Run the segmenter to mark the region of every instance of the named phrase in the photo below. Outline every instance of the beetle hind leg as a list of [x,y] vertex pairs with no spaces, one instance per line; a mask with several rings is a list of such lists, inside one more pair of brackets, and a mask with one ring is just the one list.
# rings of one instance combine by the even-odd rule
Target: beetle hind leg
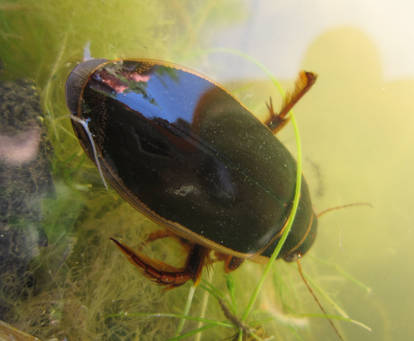
[[161,239],[169,237],[176,237],[178,238],[176,234],[175,234],[169,230],[165,229],[159,229],[161,230],[157,230],[149,234],[144,243],[149,243],[159,239]]
[[167,238],[173,238],[177,240],[183,247],[184,249],[188,251],[189,249],[193,244],[182,238],[177,235],[169,230],[165,229],[160,229],[150,233],[146,239],[143,244],[146,245],[157,240]]
[[271,97],[268,104],[266,104],[270,115],[269,119],[264,122],[273,133],[275,134],[280,130],[288,123],[289,119],[288,114],[293,107],[299,100],[311,87],[315,83],[317,76],[311,72],[301,71],[295,83],[295,88],[292,92],[287,94],[281,109],[279,113],[276,113],[274,110]]
[[159,284],[167,286],[167,288],[173,288],[184,284],[189,280],[193,280],[196,286],[201,278],[202,271],[209,254],[210,249],[194,244],[188,253],[186,263],[183,268],[178,268],[157,260],[152,259],[146,256],[142,253],[134,250],[113,238],[110,238],[120,249],[131,263],[137,267],[145,276]]

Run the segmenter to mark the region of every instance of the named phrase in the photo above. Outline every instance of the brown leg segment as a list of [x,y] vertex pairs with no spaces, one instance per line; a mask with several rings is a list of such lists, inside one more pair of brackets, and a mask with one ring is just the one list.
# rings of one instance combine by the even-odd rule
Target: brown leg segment
[[225,272],[228,273],[237,269],[244,261],[244,260],[245,259],[232,256],[227,256],[227,257],[224,262],[225,262]]
[[185,249],[188,253],[189,249],[193,246],[193,244],[186,240],[180,237],[174,233],[168,230],[164,229],[160,230],[157,230],[149,234],[149,235],[145,241],[144,240],[144,245],[150,243],[159,239],[168,238],[175,238]]
[[225,262],[224,263],[225,272],[228,273],[235,270],[244,262],[244,258],[241,258],[226,254],[222,253],[216,251],[215,254],[216,259],[212,262],[221,261]]
[[196,244],[194,244],[188,254],[184,268],[178,268],[167,264],[163,262],[152,259],[139,252],[135,251],[113,238],[110,238],[121,250],[132,264],[136,266],[142,271],[145,276],[161,285],[165,285],[169,288],[173,288],[182,285],[191,279],[197,285],[201,277],[202,270],[210,251],[209,249]]
[[177,235],[170,231],[165,229],[161,229],[163,230],[157,230],[149,234],[149,235],[145,241],[145,243],[149,243],[156,240],[169,237],[179,238]]
[[276,113],[273,108],[272,100],[270,99],[267,105],[269,112],[270,118],[264,122],[274,134],[275,134],[286,125],[289,120],[289,117],[286,117],[292,108],[298,101],[311,87],[316,81],[317,75],[311,72],[301,71],[297,80],[296,79],[295,88],[292,93],[288,93],[286,97],[282,107],[279,113]]

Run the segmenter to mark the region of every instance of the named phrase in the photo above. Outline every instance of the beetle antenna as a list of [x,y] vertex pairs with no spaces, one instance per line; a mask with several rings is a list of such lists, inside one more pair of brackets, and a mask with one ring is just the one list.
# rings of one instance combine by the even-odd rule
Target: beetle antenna
[[97,152],[93,138],[92,134],[89,129],[88,124],[88,122],[77,117],[71,114],[70,116],[72,120],[76,121],[77,123],[81,124],[86,133],[91,144],[95,162],[97,166],[99,173],[106,190],[108,190],[108,186],[104,177],[103,174],[98,157]]
[[300,260],[300,256],[299,256],[296,261],[297,261],[298,269],[300,276],[308,290],[318,305],[323,314],[326,316],[329,323],[334,330],[340,340],[344,341],[343,337],[342,336],[330,318],[328,318],[326,310],[324,308],[315,294],[305,277],[303,273],[301,264]]
[[359,206],[367,206],[372,208],[374,206],[370,203],[366,202],[360,202],[358,203],[354,203],[337,206],[326,209],[318,213],[317,216],[319,218],[323,215],[327,213],[332,211],[350,207]]

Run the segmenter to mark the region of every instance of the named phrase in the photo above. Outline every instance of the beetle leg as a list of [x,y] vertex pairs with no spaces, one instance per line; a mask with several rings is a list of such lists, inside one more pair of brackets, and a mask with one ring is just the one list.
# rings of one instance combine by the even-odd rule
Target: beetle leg
[[149,235],[145,241],[145,243],[148,243],[156,240],[159,239],[170,237],[176,237],[176,234],[173,233],[169,230],[164,229],[160,230],[157,230],[149,234]]
[[237,269],[244,261],[244,259],[242,258],[237,257],[217,252],[215,252],[216,257],[217,257],[215,261],[224,261],[224,264],[225,272],[228,273]]
[[225,259],[224,263],[225,267],[225,272],[228,273],[237,269],[244,261],[244,259],[243,258],[235,257],[230,255]]
[[292,92],[287,94],[285,98],[281,109],[279,113],[276,113],[273,108],[272,100],[270,99],[268,104],[266,104],[269,111],[270,117],[265,123],[271,131],[275,134],[280,130],[288,123],[289,119],[288,115],[293,106],[297,103],[300,98],[307,92],[316,81],[317,75],[311,72],[301,71],[295,83],[295,88]]
[[181,238],[174,233],[169,230],[163,229],[161,230],[157,230],[149,234],[149,235],[145,241],[144,240],[144,245],[162,238],[168,238],[168,237],[177,239],[178,241],[184,249],[188,252],[190,247],[192,247],[193,244],[182,238]]
[[121,250],[132,264],[136,266],[142,271],[144,275],[161,285],[165,285],[169,288],[173,288],[182,285],[192,278],[196,286],[199,282],[203,267],[209,254],[210,250],[194,243],[188,254],[185,266],[182,268],[178,268],[157,260],[152,259],[144,255],[143,253],[135,251],[113,238],[110,238]]

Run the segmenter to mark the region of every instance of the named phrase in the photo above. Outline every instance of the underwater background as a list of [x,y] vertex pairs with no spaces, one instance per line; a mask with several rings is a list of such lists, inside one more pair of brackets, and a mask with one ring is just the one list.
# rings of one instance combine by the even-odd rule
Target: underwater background
[[[287,90],[292,88],[299,70],[305,69],[319,74],[316,84],[294,108],[301,135],[304,173],[310,188],[315,212],[348,203],[367,202],[373,207],[360,206],[334,211],[321,217],[316,242],[302,261],[303,269],[314,290],[345,340],[406,340],[414,337],[414,327],[411,321],[412,289],[414,285],[412,247],[414,243],[413,186],[410,177],[414,174],[413,145],[414,81],[412,4],[407,1],[298,1],[173,1],[135,0],[93,1],[14,1],[0,0],[0,291],[0,339],[13,334],[17,340],[121,340],[174,340],[180,321],[185,321],[182,334],[195,332],[186,339],[201,340],[231,339],[236,333],[215,296],[226,298],[237,316],[241,315],[265,266],[248,261],[230,276],[224,274],[222,263],[217,263],[203,275],[205,282],[197,289],[189,314],[193,319],[181,319],[191,283],[168,292],[146,279],[132,266],[108,239],[115,235],[136,248],[157,226],[132,208],[112,190],[106,190],[93,163],[87,159],[72,130],[64,95],[65,80],[72,68],[83,59],[86,47],[95,58],[151,58],[170,61],[195,70],[222,84],[258,117],[267,117],[266,103],[271,95],[275,107],[280,108],[282,98],[266,74],[253,62],[232,52],[237,51],[265,65]],[[296,265],[279,260],[275,263],[248,321],[258,340],[333,340],[337,337],[300,279]],[[161,240],[146,247],[146,255],[176,264],[183,261],[182,248],[173,241]],[[290,124],[276,136],[295,154],[296,147],[293,130]]]

